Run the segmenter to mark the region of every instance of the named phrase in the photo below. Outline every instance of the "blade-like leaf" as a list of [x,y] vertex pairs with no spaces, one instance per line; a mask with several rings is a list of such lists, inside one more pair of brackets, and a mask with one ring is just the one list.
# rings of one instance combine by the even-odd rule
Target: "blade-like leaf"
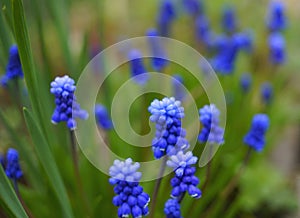
[[46,173],[59,202],[61,205],[65,217],[73,217],[73,216],[67,193],[60,175],[56,164],[48,144],[39,127],[30,112],[24,107],[24,112],[25,120],[33,141],[34,142],[37,155]]
[[18,199],[13,188],[8,179],[2,167],[0,167],[0,194],[3,201],[14,216],[20,218],[24,218],[28,217],[26,213]]

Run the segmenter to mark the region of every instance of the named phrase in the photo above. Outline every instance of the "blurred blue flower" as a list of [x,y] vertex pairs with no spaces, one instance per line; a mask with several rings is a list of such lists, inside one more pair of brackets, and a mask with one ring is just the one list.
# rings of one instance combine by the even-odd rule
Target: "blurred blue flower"
[[213,44],[213,47],[217,52],[215,56],[211,61],[211,63],[214,69],[218,72],[222,74],[230,74],[234,71],[236,59],[239,52],[240,51],[244,50],[250,52],[252,49],[252,39],[251,35],[247,32],[239,32],[241,33],[236,33],[231,36],[220,35],[220,36],[215,37]]
[[253,118],[251,126],[251,128],[244,138],[244,143],[252,148],[258,152],[262,151],[265,145],[265,134],[269,127],[269,119],[267,115],[265,114],[256,114]]
[[253,39],[252,34],[250,30],[247,30],[247,31],[235,33],[232,37],[233,37],[234,44],[236,45],[238,49],[243,50],[247,52],[251,52],[252,51],[253,43]]
[[269,58],[272,64],[283,64],[285,61],[285,40],[281,33],[277,32],[276,32],[269,34]]
[[182,0],[184,8],[187,12],[188,13],[192,16],[195,16],[201,13],[202,13],[203,9],[203,4],[202,0]]
[[135,49],[133,49],[129,52],[128,57],[130,62],[131,74],[133,78],[138,84],[143,85],[147,82],[148,78],[148,75],[142,60],[142,55],[140,51]]
[[19,156],[18,151],[12,148],[11,148],[9,149],[8,149],[6,157],[6,167],[5,172],[7,176],[8,177],[12,179],[18,179],[22,177],[23,175],[23,173],[20,167],[19,160]]
[[174,176],[171,180],[171,184],[173,188],[171,194],[172,197],[179,197],[187,191],[189,195],[194,198],[200,198],[202,194],[198,187],[196,186],[199,184],[199,180],[195,175],[195,171],[196,171],[195,167],[190,166],[196,164],[198,158],[194,156],[193,155],[191,151],[189,151],[184,154],[183,151],[179,151],[176,155],[172,155],[167,162],[168,166],[174,169],[175,173],[175,178]]
[[267,21],[266,19],[268,29],[272,32],[275,31],[281,31],[285,29],[286,27],[287,21],[285,13],[285,7],[283,2],[281,1],[271,1],[270,5],[269,6],[269,10],[267,16]]
[[209,21],[207,17],[203,14],[197,17],[195,21],[195,29],[197,40],[198,40],[204,44],[205,46],[209,48],[210,47],[214,44],[213,43],[214,36],[211,30]]
[[261,85],[261,97],[262,101],[266,104],[270,104],[272,100],[273,96],[273,88],[271,84],[267,82],[266,82]]
[[159,36],[159,35],[156,29],[148,29],[146,35],[148,38],[149,43],[152,55],[154,56],[152,59],[152,66],[154,70],[159,71],[160,71],[168,65],[169,61],[167,60],[167,56],[162,43],[161,38],[155,38]]
[[0,153],[0,163],[2,166],[4,170],[5,168],[5,159],[4,155]]
[[113,128],[113,124],[105,106],[100,104],[96,104],[95,109],[95,115],[97,123],[102,128],[106,130],[109,130]]
[[118,217],[129,217],[131,213],[131,216],[136,218],[148,215],[148,205],[150,201],[149,195],[143,192],[143,188],[139,184],[139,182],[141,177],[141,173],[136,171],[139,169],[140,165],[139,163],[133,163],[132,159],[128,157],[125,161],[115,160],[113,166],[111,166],[109,170],[109,174],[111,177],[109,181],[111,185],[115,185],[114,190],[116,195],[113,199],[113,204],[118,207]]
[[165,37],[169,36],[170,32],[171,25],[174,20],[176,16],[175,8],[173,4],[175,3],[171,0],[163,0],[160,2],[159,15],[158,13],[157,24],[160,35]]
[[158,159],[165,155],[171,155],[176,154],[179,150],[183,150],[189,148],[189,143],[185,138],[186,132],[181,125],[181,120],[184,116],[184,109],[181,105],[181,101],[176,101],[174,97],[169,98],[165,97],[160,101],[155,99],[148,108],[148,110],[151,114],[150,121],[156,123],[156,132],[155,137],[152,142],[152,149],[154,153],[154,158]]
[[52,116],[52,123],[56,124],[60,122],[66,122],[69,129],[74,130],[76,127],[76,123],[75,118],[86,119],[88,118],[88,113],[84,110],[81,109],[79,104],[76,101],[76,99],[74,93],[76,88],[74,80],[69,77],[69,76],[66,75],[62,77],[56,77],[54,81],[52,82],[51,83],[51,87],[50,92],[55,95],[55,102],[56,106]]
[[223,144],[224,142],[224,129],[219,126],[219,118],[220,112],[217,107],[213,104],[209,104],[211,105],[206,105],[202,108],[199,110],[200,120],[200,121],[203,126],[203,127],[198,137],[198,140],[202,143],[208,142],[210,143]]
[[236,31],[237,25],[236,17],[235,13],[235,9],[231,6],[228,6],[227,4],[227,6],[223,8],[222,15],[222,26],[225,32],[232,33]]
[[181,214],[180,205],[177,199],[168,199],[165,204],[164,211],[164,212],[166,216],[166,218],[182,218]]
[[174,74],[176,75],[173,75],[172,83],[174,96],[175,96],[175,99],[177,99],[181,101],[186,97],[186,95],[183,85],[183,78],[178,74]]
[[245,73],[241,75],[240,80],[240,86],[243,92],[246,93],[250,90],[252,82],[252,78],[251,74],[247,73]]
[[6,67],[6,71],[5,75],[2,76],[1,81],[1,85],[3,86],[7,86],[9,81],[15,79],[19,78],[23,78],[24,76],[22,69],[21,63],[19,55],[18,48],[16,45],[12,45],[10,48],[9,54],[9,58],[8,63]]

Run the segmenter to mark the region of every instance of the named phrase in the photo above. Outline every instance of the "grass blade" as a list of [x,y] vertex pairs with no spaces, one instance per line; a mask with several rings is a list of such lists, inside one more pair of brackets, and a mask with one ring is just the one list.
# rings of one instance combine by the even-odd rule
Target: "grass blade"
[[18,199],[16,194],[5,173],[2,167],[0,167],[0,194],[3,201],[7,207],[15,217],[21,218],[25,217],[24,218],[28,217],[26,213]]
[[24,114],[27,126],[30,132],[33,142],[34,142],[37,155],[46,173],[59,202],[62,208],[65,217],[73,217],[73,216],[67,193],[60,175],[56,164],[48,144],[36,122],[33,117],[31,113],[25,108],[24,110]]

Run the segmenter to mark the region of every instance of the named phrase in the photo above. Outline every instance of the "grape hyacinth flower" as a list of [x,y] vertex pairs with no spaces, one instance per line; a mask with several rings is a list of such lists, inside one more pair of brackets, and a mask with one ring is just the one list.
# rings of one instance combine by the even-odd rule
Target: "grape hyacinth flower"
[[0,155],[0,163],[3,168],[4,170],[5,168],[5,158],[1,152]]
[[168,199],[166,203],[165,202],[164,212],[167,218],[182,218],[181,214],[180,205],[177,199]]
[[212,46],[214,37],[210,27],[210,24],[208,18],[204,15],[202,14],[197,17],[195,21],[195,26],[196,38],[201,42],[208,48]]
[[271,63],[276,65],[277,64],[283,64],[285,61],[285,40],[281,33],[277,32],[273,33],[272,32],[269,36],[269,58]]
[[156,29],[149,29],[146,34],[147,35],[151,51],[153,57],[152,60],[152,66],[155,71],[160,71],[165,68],[168,64],[170,62],[168,62],[166,53],[163,47],[163,44],[160,38],[155,38],[159,36],[159,35]]
[[75,129],[77,124],[76,123],[75,118],[86,119],[88,118],[88,113],[84,110],[81,109],[79,104],[76,101],[76,99],[74,93],[76,88],[74,80],[69,77],[69,76],[66,75],[61,77],[56,77],[54,81],[52,82],[51,83],[51,87],[50,92],[55,95],[55,101],[56,107],[53,113],[52,118],[52,123],[56,124],[60,122],[66,122],[67,126],[70,130],[74,130]]
[[240,78],[240,86],[243,92],[246,93],[250,90],[252,82],[252,79],[251,74],[247,73],[244,73]]
[[174,96],[175,96],[175,99],[177,99],[181,101],[186,97],[186,95],[183,85],[183,79],[179,74],[175,74],[173,77],[172,83]]
[[227,7],[223,8],[222,17],[222,26],[225,32],[230,33],[231,33],[235,32],[237,27],[235,11],[233,7],[229,6],[225,6]]
[[284,30],[286,26],[286,22],[285,7],[282,1],[272,1],[270,4],[266,22],[267,22],[267,26],[270,32],[280,31]]
[[222,74],[229,74],[233,72],[234,70],[236,59],[239,52],[243,50],[250,51],[252,50],[252,39],[250,35],[246,32],[247,33],[237,33],[231,36],[226,36],[222,35],[217,37],[214,41],[213,47],[217,50],[217,54],[216,55],[211,61],[211,63],[214,69],[218,72]]
[[105,106],[101,104],[96,104],[95,109],[95,115],[97,123],[102,128],[106,130],[109,130],[113,128],[113,124]]
[[15,80],[19,78],[23,78],[24,76],[22,69],[21,63],[19,55],[18,48],[16,45],[12,45],[10,48],[9,54],[9,58],[8,63],[6,67],[6,72],[1,79],[1,85],[3,86],[7,86],[9,81],[11,80]]
[[219,145],[224,143],[224,137],[223,139],[224,133],[224,129],[219,126],[219,118],[220,112],[217,107],[213,104],[209,104],[211,105],[206,105],[202,108],[199,110],[200,120],[200,121],[203,126],[203,127],[198,137],[198,139],[201,143],[205,143],[206,142],[219,144]]
[[157,20],[157,24],[159,32],[161,36],[168,37],[170,33],[171,24],[175,18],[176,16],[175,8],[173,4],[174,4],[172,0],[162,0],[160,7],[158,16]]
[[168,166],[174,169],[175,175],[176,176],[171,179],[171,185],[173,188],[171,194],[171,196],[175,198],[180,198],[186,191],[191,197],[196,198],[200,198],[202,194],[200,190],[197,186],[199,183],[199,179],[195,176],[196,168],[190,165],[195,165],[198,159],[198,158],[194,156],[193,155],[191,151],[189,151],[185,153],[182,152],[184,151],[179,151],[176,155],[172,155],[167,162],[167,166]]
[[273,96],[273,88],[271,84],[267,82],[261,85],[261,97],[263,102],[268,105],[269,104],[271,103]]
[[202,0],[201,1],[197,0],[182,0],[183,6],[187,13],[191,15],[191,16],[195,16],[201,13],[202,13],[203,7],[203,5]]
[[129,158],[124,161],[116,160],[114,161],[113,166],[111,166],[109,170],[109,175],[112,177],[108,180],[110,184],[115,186],[114,191],[116,195],[113,199],[113,204],[118,207],[118,217],[122,218],[123,217],[127,217],[131,214],[133,218],[136,218],[148,215],[148,205],[150,201],[149,195],[144,192],[142,187],[139,184],[142,174],[136,171],[139,169],[140,165],[139,163],[133,163],[132,159]]
[[265,134],[269,127],[269,119],[267,115],[265,114],[256,114],[253,118],[251,126],[251,128],[244,138],[244,143],[254,149],[255,151],[260,152],[262,151],[265,145]]
[[23,173],[20,166],[19,161],[19,156],[18,151],[12,148],[11,148],[9,149],[8,149],[6,157],[6,167],[5,172],[7,176],[8,177],[14,180],[16,180],[20,179],[23,175]]
[[150,121],[156,123],[156,132],[155,137],[152,142],[152,149],[154,153],[154,158],[158,159],[165,155],[172,155],[176,154],[180,150],[184,150],[189,147],[189,143],[185,138],[186,132],[181,125],[181,120],[184,116],[184,109],[181,105],[181,102],[174,99],[174,97],[169,98],[165,97],[160,101],[155,99],[148,108],[148,110],[151,114]]
[[147,82],[148,78],[148,75],[143,63],[141,51],[134,49],[132,49],[129,53],[128,57],[130,62],[131,74],[133,78],[138,84],[143,85]]

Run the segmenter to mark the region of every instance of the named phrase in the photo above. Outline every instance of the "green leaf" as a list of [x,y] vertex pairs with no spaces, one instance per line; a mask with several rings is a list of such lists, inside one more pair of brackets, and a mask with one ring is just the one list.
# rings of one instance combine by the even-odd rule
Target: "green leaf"
[[37,155],[47,175],[50,182],[64,213],[65,217],[73,217],[71,208],[67,193],[60,175],[56,164],[48,144],[39,127],[33,117],[31,113],[24,107],[24,114],[26,123],[31,135],[33,142],[34,142]]
[[0,167],[0,194],[2,199],[6,205],[9,210],[11,211],[14,216],[19,218],[28,217],[26,213],[18,199],[13,188],[6,175],[2,167]]

